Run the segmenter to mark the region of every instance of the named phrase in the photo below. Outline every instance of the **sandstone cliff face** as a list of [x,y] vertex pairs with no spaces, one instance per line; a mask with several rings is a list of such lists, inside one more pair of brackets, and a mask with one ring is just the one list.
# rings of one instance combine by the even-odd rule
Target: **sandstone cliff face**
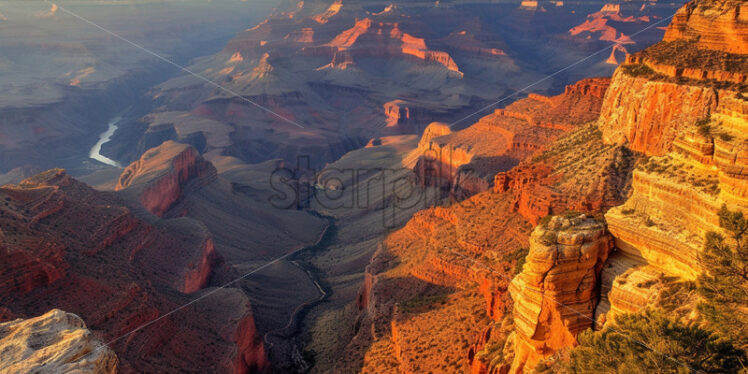
[[115,189],[119,191],[128,188],[136,191],[143,206],[156,216],[163,216],[183,195],[186,182],[205,177],[209,181],[215,177],[215,168],[208,162],[203,159],[193,147],[168,140],[161,145],[146,152],[138,161],[134,162],[125,169],[119,179]]
[[[372,56],[381,57],[395,57],[399,55],[411,56],[429,63],[435,63],[441,65],[450,71],[462,76],[457,65],[449,54],[445,52],[430,50],[427,46],[425,40],[411,35],[402,31],[398,23],[375,21],[370,18],[365,18],[357,21],[353,27],[342,32],[324,46],[331,47],[333,56],[345,50],[352,58]],[[333,62],[330,67],[336,67]]]
[[[689,3],[679,11],[668,29],[664,41],[632,57],[615,74],[598,123],[606,142],[622,144],[652,157],[638,165],[632,176],[632,195],[623,205],[610,209],[605,216],[610,232],[614,236],[618,253],[610,259],[603,274],[601,306],[596,313],[600,321],[608,320],[623,312],[637,311],[659,295],[663,278],[694,280],[701,272],[698,259],[707,231],[721,231],[717,212],[723,205],[732,210],[748,212],[748,175],[746,171],[746,135],[748,105],[734,83],[744,82],[748,69],[745,64],[746,24],[741,11],[746,4],[732,1],[703,1]],[[699,61],[700,56],[708,56],[710,61],[703,72],[693,72],[690,65]],[[643,66],[655,72],[632,74]]]
[[2,355],[0,362],[0,371],[9,374],[33,373],[31,372],[98,374],[117,374],[118,360],[113,351],[89,331],[81,317],[55,309],[43,315],[25,320],[20,319],[0,324],[0,351]]
[[719,95],[716,90],[706,87],[683,85],[668,82],[652,81],[646,78],[634,77],[619,68],[613,76],[612,82],[604,101],[598,123],[605,143],[626,144],[633,150],[650,155],[662,155],[668,151],[673,141],[685,127],[691,125],[697,120],[708,116],[717,108]]
[[663,41],[683,40],[694,41],[702,49],[718,50],[733,53],[748,54],[748,5],[742,1],[734,0],[732,1],[692,1],[679,9],[667,29]]
[[[484,334],[487,327],[504,320],[511,305],[506,288],[517,260],[510,255],[527,246],[526,239],[529,228],[522,218],[511,211],[503,196],[484,192],[469,198],[463,203],[444,208],[434,208],[417,213],[405,227],[391,234],[369,264],[365,283],[361,291],[358,304],[362,311],[355,337],[347,349],[348,359],[337,367],[339,371],[360,370],[367,372],[384,372],[395,370],[411,373],[429,372],[469,372],[477,347],[483,345],[475,339]],[[438,360],[423,360],[424,355],[442,358]],[[440,330],[433,329],[434,324],[439,324]],[[498,332],[494,336],[500,337],[506,334]],[[480,228],[492,227],[489,231]]]
[[594,124],[590,124],[568,134],[552,144],[549,149],[525,161],[510,171],[497,173],[494,179],[493,192],[498,193],[507,193],[515,210],[529,221],[536,225],[546,215],[577,211],[594,213],[623,203],[627,199],[630,188],[630,176],[637,157],[622,146],[607,145],[602,142],[601,134]]
[[577,334],[593,325],[594,310],[598,295],[597,284],[604,264],[613,248],[612,237],[606,232],[604,224],[583,215],[570,218],[555,216],[546,225],[540,224],[530,236],[530,250],[522,272],[513,279],[509,289],[514,300],[514,323],[516,327],[515,354],[511,372],[526,372],[532,369],[540,358],[549,356],[558,350],[575,344]]
[[496,173],[509,170],[527,156],[539,150],[562,134],[596,118],[609,81],[603,77],[582,80],[566,87],[564,93],[553,97],[533,94],[483,118],[468,128],[454,132],[445,125],[436,123],[430,125],[423,134],[417,150],[420,156],[415,171],[425,185],[442,187],[460,199],[489,189]]

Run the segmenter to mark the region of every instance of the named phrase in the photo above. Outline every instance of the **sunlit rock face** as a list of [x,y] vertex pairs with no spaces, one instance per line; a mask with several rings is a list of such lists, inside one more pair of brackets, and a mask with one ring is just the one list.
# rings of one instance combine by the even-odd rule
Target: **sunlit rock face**
[[625,63],[616,71],[598,123],[606,142],[628,144],[631,149],[650,155],[663,155],[672,149],[671,145],[679,138],[685,137],[695,121],[714,115],[731,115],[731,113],[743,113],[742,104],[733,99],[740,96],[740,86],[748,80],[748,65],[744,56],[748,51],[748,24],[745,17],[746,4],[738,1],[692,1],[679,9],[668,28],[663,41],[626,58]]
[[515,356],[511,372],[523,372],[534,367],[538,360],[551,354],[562,348],[574,345],[577,333],[591,327],[598,296],[598,283],[603,266],[613,248],[613,238],[607,233],[603,224],[591,218],[582,215],[569,218],[554,216],[548,223],[537,226],[530,237],[530,250],[522,272],[513,279],[509,289],[514,300],[514,322],[516,327]]
[[144,207],[154,214],[161,216],[173,206],[183,195],[183,190],[188,182],[201,178],[208,178],[204,183],[208,183],[216,177],[216,170],[209,162],[205,161],[193,147],[175,142],[167,141],[158,147],[148,151],[137,161],[133,163],[124,170],[117,183],[116,190],[123,190],[127,188],[138,190],[140,200]]
[[450,191],[453,196],[463,198],[487,190],[492,186],[496,173],[511,169],[528,156],[540,150],[563,134],[597,118],[609,81],[605,78],[589,78],[565,87],[564,93],[552,97],[531,93],[527,98],[519,100],[502,109],[497,109],[466,129],[453,131],[446,123],[432,123],[427,127],[418,145],[419,161],[414,169],[424,185],[437,186]]
[[708,231],[721,232],[718,213],[722,205],[733,211],[748,212],[748,176],[746,166],[745,130],[748,126],[748,105],[741,92],[748,70],[746,63],[746,25],[741,12],[746,4],[732,1],[696,1],[687,4],[679,10],[668,29],[664,41],[629,57],[616,73],[605,100],[598,125],[607,144],[623,144],[650,157],[636,168],[632,176],[632,195],[623,205],[610,209],[605,216],[610,232],[614,236],[618,252],[604,270],[601,308],[597,312],[599,320],[614,319],[618,313],[638,311],[661,292],[663,278],[694,280],[701,272],[699,257]]
[[619,69],[614,76],[603,106],[598,123],[606,142],[628,144],[631,149],[648,154],[661,155],[668,151],[673,140],[678,136],[684,122],[705,117],[717,107],[717,90],[704,87],[681,85],[668,82],[654,81],[644,78],[634,77]]
[[0,350],[3,354],[0,369],[3,373],[14,374],[37,372],[72,372],[84,374],[117,374],[118,362],[115,353],[91,332],[79,316],[56,309],[40,316],[27,319],[18,319],[0,324]]
[[666,31],[663,41],[672,41],[681,40],[694,42],[699,48],[739,54],[748,54],[748,4],[738,0],[731,1],[692,1],[678,10]]

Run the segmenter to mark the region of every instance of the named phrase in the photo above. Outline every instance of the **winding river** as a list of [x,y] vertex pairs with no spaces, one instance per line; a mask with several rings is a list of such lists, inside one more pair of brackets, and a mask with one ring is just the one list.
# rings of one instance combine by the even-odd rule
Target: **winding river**
[[116,167],[121,167],[120,163],[105,156],[100,153],[102,145],[110,140],[111,137],[117,129],[119,123],[123,118],[120,116],[116,116],[109,121],[107,130],[101,134],[100,134],[98,142],[92,147],[89,153],[89,157],[105,164]]

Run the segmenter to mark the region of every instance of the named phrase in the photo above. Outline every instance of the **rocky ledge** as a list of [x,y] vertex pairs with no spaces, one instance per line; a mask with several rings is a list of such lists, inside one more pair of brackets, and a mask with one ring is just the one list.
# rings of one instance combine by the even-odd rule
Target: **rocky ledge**
[[112,374],[117,373],[118,360],[114,352],[88,330],[82,319],[75,314],[67,313],[58,309],[54,309],[45,314],[34,318],[16,320],[0,324],[0,351],[2,355],[0,362],[0,372],[8,374],[35,373],[51,373]]

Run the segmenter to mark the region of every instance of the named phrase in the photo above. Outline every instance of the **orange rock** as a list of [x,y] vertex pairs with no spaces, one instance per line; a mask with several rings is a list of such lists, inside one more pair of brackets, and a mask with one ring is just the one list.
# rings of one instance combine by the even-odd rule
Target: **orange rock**
[[521,99],[504,109],[498,109],[492,114],[484,117],[468,128],[454,132],[444,124],[434,123],[428,126],[419,143],[418,151],[420,158],[415,171],[425,185],[441,187],[460,199],[489,189],[496,173],[511,169],[521,160],[539,150],[562,134],[596,118],[609,81],[604,78],[589,78],[567,86],[564,93],[553,97],[531,94],[525,99]]
[[667,29],[663,41],[683,40],[694,41],[701,48],[741,54],[748,54],[748,5],[744,1],[736,0],[704,1],[698,0],[693,0],[679,9]]
[[[92,330],[99,331],[104,340],[118,339],[109,346],[119,355],[122,372],[156,372],[168,370],[190,370],[207,371],[220,367],[233,372],[253,372],[267,367],[263,344],[257,339],[251,307],[243,292],[236,289],[221,289],[216,292],[213,300],[198,307],[186,307],[130,335],[125,335],[198,297],[206,285],[217,259],[212,238],[203,225],[189,218],[155,220],[139,207],[131,208],[116,194],[99,192],[70,177],[62,170],[51,170],[14,185],[0,186],[0,199],[8,205],[0,205],[0,272],[10,276],[0,283],[0,303],[8,308],[0,311],[1,318],[36,316],[47,312],[52,305],[74,313],[84,319]],[[183,293],[199,293],[189,297]]]
[[530,372],[540,358],[549,356],[560,349],[576,344],[576,337],[579,332],[592,326],[598,293],[597,285],[602,267],[613,247],[613,242],[604,225],[591,218],[582,215],[578,217],[566,218],[555,216],[545,225],[538,225],[530,236],[530,250],[522,272],[511,283],[510,290],[514,303],[514,319],[517,337],[515,348],[515,358],[511,368],[513,373]]

